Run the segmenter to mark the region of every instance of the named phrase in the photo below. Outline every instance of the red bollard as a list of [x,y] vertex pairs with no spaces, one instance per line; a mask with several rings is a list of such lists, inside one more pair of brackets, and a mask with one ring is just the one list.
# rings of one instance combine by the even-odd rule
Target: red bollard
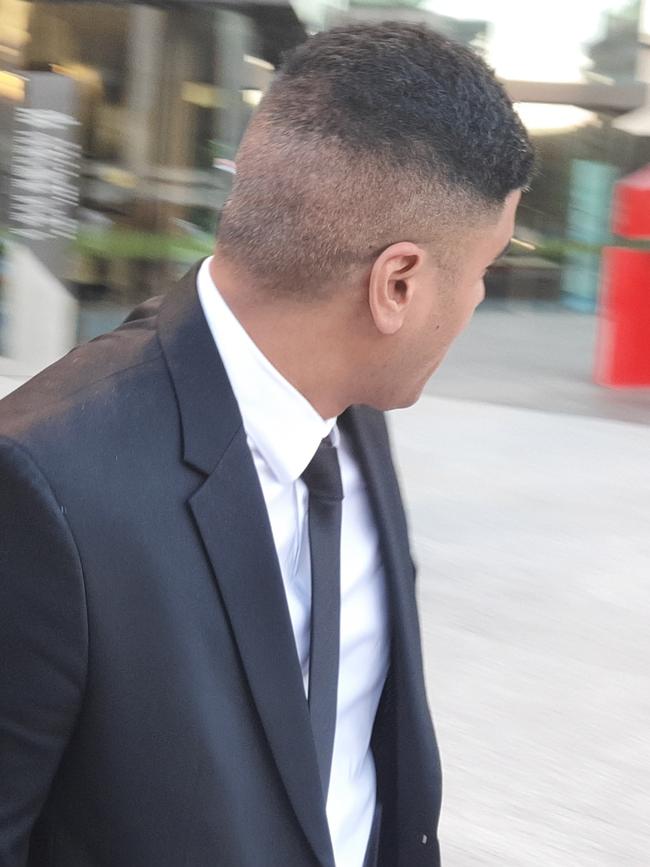
[[[595,372],[595,382],[607,386],[650,386],[650,251],[616,247],[603,249],[599,322]],[[612,221],[614,233],[632,240],[650,239],[650,165],[619,182],[615,188]]]
[[608,386],[650,386],[650,252],[612,247],[603,251],[601,295],[595,377],[597,383]]

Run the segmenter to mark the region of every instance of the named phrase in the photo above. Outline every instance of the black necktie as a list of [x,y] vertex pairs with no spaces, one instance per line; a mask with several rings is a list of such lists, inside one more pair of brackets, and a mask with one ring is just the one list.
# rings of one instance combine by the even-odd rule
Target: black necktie
[[321,442],[314,457],[302,475],[309,491],[308,515],[312,584],[310,659],[308,699],[310,715],[324,797],[327,800],[336,721],[339,660],[340,623],[340,539],[343,490],[336,448],[326,439]]

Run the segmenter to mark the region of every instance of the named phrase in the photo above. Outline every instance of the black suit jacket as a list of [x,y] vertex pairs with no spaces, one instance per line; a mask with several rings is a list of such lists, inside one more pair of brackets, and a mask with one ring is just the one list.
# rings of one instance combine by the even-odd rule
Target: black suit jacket
[[[308,714],[284,590],[262,494],[234,396],[197,300],[194,270],[164,298],[143,304],[120,329],[74,350],[0,404],[0,867],[334,867]],[[406,526],[382,414],[356,406],[342,415],[364,473],[380,533],[388,582],[392,630],[392,663],[372,735],[383,811],[379,861],[382,867],[436,867],[439,863],[436,829],[440,797],[439,761],[425,695],[411,558]]]

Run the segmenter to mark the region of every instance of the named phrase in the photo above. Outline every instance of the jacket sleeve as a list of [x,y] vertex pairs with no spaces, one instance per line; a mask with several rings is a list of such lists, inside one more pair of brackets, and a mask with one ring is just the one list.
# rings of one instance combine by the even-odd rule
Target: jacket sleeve
[[26,863],[31,831],[41,811],[80,708],[86,675],[87,651],[87,622],[82,571],[79,556],[62,508],[58,504],[43,474],[24,450],[10,440],[0,437],[0,867],[21,867]]

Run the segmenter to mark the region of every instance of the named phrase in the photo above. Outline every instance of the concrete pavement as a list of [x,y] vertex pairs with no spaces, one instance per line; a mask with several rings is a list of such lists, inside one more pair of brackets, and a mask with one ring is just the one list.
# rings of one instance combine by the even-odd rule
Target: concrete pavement
[[640,423],[650,423],[650,389],[605,389],[594,384],[592,380],[597,334],[596,316],[571,311],[556,303],[515,300],[504,301],[487,300],[478,310],[466,332],[458,338],[444,364],[427,386],[427,393],[438,396],[482,401],[580,415],[609,418]]
[[445,867],[649,867],[650,856],[650,429],[641,425],[425,396],[415,408],[390,415],[409,510],[419,575],[422,628],[430,699],[437,724],[445,771],[445,797],[441,832]]

